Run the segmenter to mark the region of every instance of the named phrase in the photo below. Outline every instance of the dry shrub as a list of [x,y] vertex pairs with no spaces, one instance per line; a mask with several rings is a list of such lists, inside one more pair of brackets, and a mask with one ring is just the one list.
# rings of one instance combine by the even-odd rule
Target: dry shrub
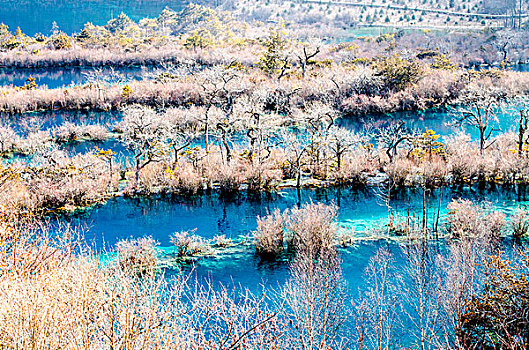
[[464,134],[458,134],[453,137],[447,139],[445,143],[447,145],[448,159],[448,163],[455,183],[462,183],[471,181],[480,174],[481,164],[481,157],[479,153],[479,147],[471,142],[471,136]]
[[327,250],[317,257],[307,252],[301,252],[297,255],[290,268],[291,276],[282,289],[280,295],[285,302],[285,313],[290,325],[286,332],[288,348],[303,349],[331,349],[348,348],[346,344],[347,334],[344,327],[350,315],[347,303],[347,285],[342,274],[341,261],[336,251],[332,250]]
[[61,152],[53,152],[45,158],[33,164],[14,163],[8,167],[0,165],[0,197],[4,198],[3,203],[10,205],[13,210],[26,211],[61,210],[71,211],[98,203],[108,198],[110,192],[117,187],[118,178],[116,173],[110,178],[109,166],[106,161],[92,154],[80,154],[70,157]]
[[140,180],[142,184],[142,190],[148,193],[169,192],[173,192],[182,193],[186,195],[194,195],[200,192],[203,187],[203,180],[193,165],[185,161],[180,161],[173,169],[173,164],[163,162],[151,163],[144,167],[140,175]]
[[355,149],[353,154],[348,154],[344,159],[340,168],[333,172],[333,176],[336,181],[340,183],[348,183],[356,185],[361,185],[366,183],[367,177],[370,173],[374,172],[379,166],[378,162],[363,148]]
[[110,179],[108,165],[104,160],[92,154],[79,154],[71,158],[59,152],[51,155],[46,162],[33,167],[33,174],[24,179],[34,208],[60,208],[68,210],[84,207],[100,202],[105,199],[110,188],[114,188],[116,179]]
[[466,300],[464,313],[461,314],[458,320],[461,325],[461,342],[464,347],[507,349],[525,349],[529,335],[527,327],[528,318],[525,311],[529,306],[529,286],[527,272],[529,265],[529,256],[527,250],[522,250],[514,257],[499,252],[491,256],[484,262],[485,274],[482,288],[471,297]]
[[385,171],[389,178],[391,182],[397,186],[403,186],[408,184],[412,181],[411,177],[414,171],[417,170],[413,161],[407,158],[399,157],[394,160],[386,166]]
[[447,219],[447,230],[450,235],[454,237],[492,238],[496,238],[500,236],[505,224],[505,214],[492,211],[486,204],[482,205],[475,205],[472,201],[459,199],[460,200],[453,200],[448,206],[449,213]]
[[232,162],[231,164],[223,164],[219,167],[214,175],[213,180],[218,184],[220,192],[223,194],[232,194],[238,191],[240,187],[244,182],[245,179],[242,170],[237,165]]
[[165,171],[167,165],[161,162],[153,162],[145,166],[140,173],[140,181],[142,188],[141,190],[147,193],[154,193],[163,192],[167,191],[170,187],[170,181],[166,180]]
[[330,249],[334,244],[337,232],[337,227],[335,223],[337,217],[338,207],[335,205],[326,205],[322,203],[312,203],[312,202],[302,206],[301,208],[295,208],[291,209],[287,222],[287,228],[289,233],[292,237],[292,244],[297,251],[305,251],[317,254],[324,250]]
[[182,326],[176,317],[184,312],[180,302],[181,283],[177,281],[170,287],[163,280],[152,277],[141,279],[135,278],[119,269],[102,268],[97,260],[87,257],[72,259],[70,264],[22,279],[3,279],[0,283],[0,298],[2,302],[0,309],[0,342],[9,348],[60,349],[99,349],[109,347],[135,349],[145,348],[158,349],[183,346],[185,334],[179,330]]
[[212,243],[214,247],[224,248],[230,246],[233,242],[233,240],[229,238],[228,238],[224,235],[218,235],[214,237],[213,236]]
[[257,229],[254,233],[254,237],[257,253],[263,255],[277,255],[282,253],[284,249],[285,219],[288,212],[283,213],[277,208],[273,213],[263,217],[257,217]]
[[173,179],[177,182],[171,186],[187,195],[193,195],[198,193],[202,190],[203,186],[203,180],[200,175],[196,170],[190,163],[186,162],[180,162],[177,166],[176,170],[171,173],[171,179]]
[[282,171],[277,168],[273,168],[274,164],[269,163],[271,162],[267,162],[259,165],[245,164],[244,177],[245,177],[248,188],[249,191],[253,191],[270,190],[276,187],[277,184],[281,181],[282,175]]
[[280,307],[273,307],[271,301],[264,292],[256,296],[247,290],[229,289],[223,286],[212,286],[210,282],[205,285],[196,285],[194,290],[187,295],[189,313],[181,317],[182,331],[186,332],[186,342],[179,348],[198,350],[205,349],[210,350],[226,348],[231,349],[252,349],[250,350],[281,348],[288,345],[284,340],[286,324]]
[[53,129],[52,133],[57,142],[63,143],[64,142],[69,142],[76,141],[82,138],[97,141],[102,141],[108,138],[107,133],[107,128],[101,125],[96,124],[86,125],[80,125],[69,122],[65,122],[64,124]]
[[34,131],[36,132],[31,132],[24,138],[20,140],[19,151],[28,154],[32,154],[44,151],[50,148],[51,144],[51,138],[48,132],[44,131]]
[[17,147],[20,138],[12,128],[8,126],[0,125],[0,155],[5,155],[15,150]]
[[[73,253],[70,245],[60,238],[65,236],[65,230],[49,234],[47,228],[33,222],[28,226],[13,226],[13,220],[2,220],[0,227],[0,236],[5,244],[0,245],[0,258],[3,267],[0,271],[0,343],[7,349],[154,349],[217,349],[230,343],[235,349],[238,345],[250,349],[263,349],[278,344],[283,327],[276,311],[270,308],[263,297],[257,297],[246,291],[213,290],[212,286],[188,285],[186,277],[180,277],[170,280],[158,274],[144,274],[138,277],[136,266],[153,263],[153,242],[149,238],[122,243],[117,254],[118,259],[103,262],[97,257],[83,250],[76,250],[77,254]],[[128,268],[122,268],[125,260]]]
[[524,209],[518,209],[512,216],[510,220],[510,226],[512,233],[513,237],[520,238],[526,236],[529,232],[529,212]]
[[143,237],[145,238],[123,240],[118,242],[116,246],[117,261],[120,268],[127,271],[135,271],[141,274],[153,272],[159,264],[159,254],[156,248],[156,246],[160,244],[150,237]]
[[335,245],[337,236],[337,227],[335,223],[337,214],[337,206],[311,202],[304,205],[300,208],[287,209],[282,213],[278,210],[263,218],[258,217],[258,227],[254,234],[255,242],[258,253],[266,255],[277,255],[284,252],[285,247],[296,252],[301,251],[316,255],[325,250],[331,249]]
[[449,174],[449,170],[446,161],[441,157],[437,156],[433,156],[432,159],[427,160],[423,161],[420,167],[420,173],[422,180],[426,186],[432,186],[442,184],[446,182]]
[[171,235],[171,243],[175,246],[176,250],[176,255],[179,257],[185,257],[203,254],[208,251],[208,245],[203,239],[203,238],[195,234],[196,230],[190,231],[184,231],[176,232]]

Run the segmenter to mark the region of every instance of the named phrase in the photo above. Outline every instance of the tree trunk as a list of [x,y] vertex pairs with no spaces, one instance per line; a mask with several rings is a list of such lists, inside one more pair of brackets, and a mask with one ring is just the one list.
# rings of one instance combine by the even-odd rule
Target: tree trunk
[[139,188],[140,176],[140,161],[138,157],[136,157],[136,172],[135,176],[136,182],[135,187],[138,188]]

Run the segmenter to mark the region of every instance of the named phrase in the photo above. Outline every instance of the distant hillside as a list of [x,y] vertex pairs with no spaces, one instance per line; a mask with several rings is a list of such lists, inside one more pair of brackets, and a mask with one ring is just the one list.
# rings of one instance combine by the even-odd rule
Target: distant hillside
[[238,15],[246,19],[252,19],[267,22],[274,22],[283,19],[290,22],[312,25],[322,24],[336,27],[379,26],[435,28],[439,27],[479,29],[486,27],[501,27],[522,28],[527,26],[528,12],[528,0],[512,0],[508,1],[492,0],[464,0],[460,1],[450,0],[326,0],[296,0],[290,1],[268,0],[244,0],[240,1],[226,0],[223,6],[232,10]]

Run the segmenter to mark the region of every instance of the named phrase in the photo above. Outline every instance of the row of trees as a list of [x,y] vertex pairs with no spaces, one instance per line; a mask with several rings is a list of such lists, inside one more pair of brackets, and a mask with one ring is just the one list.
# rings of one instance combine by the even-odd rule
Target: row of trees
[[[368,122],[362,130],[355,131],[339,125],[339,113],[326,104],[315,103],[290,113],[288,117],[265,109],[270,102],[266,96],[255,95],[230,103],[230,95],[216,92],[210,95],[209,104],[201,107],[173,108],[157,111],[149,107],[134,105],[123,110],[123,120],[113,127],[113,134],[101,125],[79,125],[68,123],[48,131],[40,130],[38,125],[28,125],[25,136],[6,126],[0,127],[0,150],[3,156],[22,155],[25,161],[9,161],[17,168],[16,172],[27,174],[21,180],[38,179],[35,170],[42,174],[51,174],[58,158],[67,163],[80,162],[79,167],[85,169],[84,162],[91,158],[98,159],[97,171],[91,174],[89,168],[80,173],[81,177],[104,173],[107,180],[100,183],[114,184],[118,176],[129,183],[128,190],[132,192],[184,192],[192,195],[205,189],[218,188],[225,193],[233,193],[245,187],[251,191],[272,190],[283,181],[294,180],[291,185],[299,187],[311,183],[365,185],[375,176],[394,187],[407,185],[434,186],[448,183],[459,184],[476,182],[513,184],[527,182],[526,166],[528,159],[526,109],[522,103],[513,112],[519,125],[514,132],[497,133],[498,100],[496,95],[482,96],[476,93],[468,108],[454,114],[454,124],[466,126],[467,130],[477,134],[479,142],[473,143],[471,138],[462,134],[443,139],[432,130],[420,131],[409,129],[404,121]],[[108,140],[117,136],[126,150],[124,157],[116,157],[115,150],[96,150],[84,155],[66,156],[60,151],[61,145],[79,142]],[[63,198],[56,203],[52,200],[45,202],[51,207],[60,207],[67,203],[74,206],[93,202]],[[203,86],[208,91],[223,91],[226,85]],[[113,192],[114,186],[102,186],[95,193]],[[218,108],[214,103],[224,104],[226,109]]]

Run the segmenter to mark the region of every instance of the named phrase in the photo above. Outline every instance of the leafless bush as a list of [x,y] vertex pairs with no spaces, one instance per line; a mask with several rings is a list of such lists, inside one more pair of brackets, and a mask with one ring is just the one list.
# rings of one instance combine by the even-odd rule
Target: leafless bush
[[228,238],[224,235],[217,235],[212,239],[212,243],[215,247],[219,247],[224,248],[230,246],[233,242],[233,240],[229,238]]
[[149,236],[145,238],[133,239],[119,241],[116,245],[116,250],[118,265],[123,269],[127,271],[136,271],[141,274],[147,273],[151,273],[156,269],[159,264],[159,254],[156,247],[159,243]]
[[421,349],[428,349],[439,342],[439,325],[442,319],[442,313],[440,304],[440,294],[441,278],[436,265],[436,259],[437,255],[434,249],[425,241],[411,242],[403,248],[403,252],[405,260],[405,265],[402,271],[398,290],[403,308],[404,314],[411,323],[409,330],[416,346]]
[[285,241],[285,221],[287,212],[283,213],[277,208],[273,213],[263,217],[257,217],[257,229],[254,233],[255,244],[258,253],[265,255],[277,255],[283,252]]
[[335,243],[337,231],[337,227],[335,223],[338,209],[337,205],[326,205],[322,203],[311,203],[302,206],[301,208],[293,208],[288,215],[287,224],[287,231],[292,237],[292,245],[296,251],[304,251],[315,256],[320,253],[331,248]]
[[15,149],[19,141],[19,137],[16,133],[11,127],[2,125],[0,128],[0,155],[6,155],[11,152]]
[[186,334],[186,348],[193,349],[219,349],[224,347],[234,349],[264,349],[278,347],[282,347],[286,325],[280,314],[281,308],[273,308],[266,294],[255,295],[246,290],[229,289],[223,286],[213,286],[209,283],[205,286],[198,285],[186,295],[190,312],[181,318]]
[[485,206],[476,205],[468,200],[453,200],[448,206],[449,213],[447,220],[447,229],[450,234],[455,237],[494,238],[499,237],[505,224],[505,216],[503,213],[492,211]]
[[190,231],[186,231],[176,232],[171,236],[171,243],[175,246],[176,250],[176,255],[179,257],[185,257],[197,255],[205,253],[208,249],[207,243],[199,236],[195,235],[195,230]]
[[281,299],[285,301],[286,307],[286,313],[291,325],[288,331],[288,343],[295,348],[310,349],[339,348],[346,348],[346,339],[344,331],[344,323],[349,319],[350,315],[346,300],[347,290],[346,284],[343,278],[339,258],[335,250],[325,250],[317,259],[309,252],[303,251],[298,254],[291,266],[291,278],[281,290]]
[[[169,348],[214,349],[227,345],[255,349],[267,348],[279,344],[285,325],[277,316],[279,312],[270,308],[266,298],[254,296],[250,292],[189,285],[187,277],[177,277],[171,280],[159,274],[145,274],[137,276],[137,267],[155,264],[154,244],[151,238],[118,243],[116,258],[103,263],[84,248],[80,249],[78,238],[71,239],[67,230],[48,235],[47,227],[31,221],[22,226],[15,225],[15,221],[3,216],[0,224],[1,254],[0,291],[0,343],[9,348],[101,349],[106,347],[129,349],[165,349]],[[128,268],[122,268],[125,261]]]
[[360,348],[365,346],[373,349],[388,350],[393,347],[397,336],[397,329],[399,322],[399,316],[398,312],[399,304],[399,299],[397,295],[397,277],[394,265],[396,261],[387,248],[380,248],[374,256],[370,258],[369,263],[365,270],[364,274],[366,282],[366,286],[362,289],[360,299],[355,302],[355,327],[357,332],[356,339]]
[[514,213],[510,219],[510,226],[512,233],[513,237],[518,238],[526,236],[529,232],[529,212],[523,209],[519,209]]
[[447,254],[439,255],[437,264],[441,278],[440,303],[442,309],[443,315],[442,321],[440,325],[442,329],[442,335],[439,340],[441,345],[452,348],[461,348],[464,344],[464,338],[462,332],[463,325],[461,321],[463,315],[466,311],[466,307],[469,296],[474,295],[479,288],[483,277],[480,270],[485,258],[489,254],[491,249],[488,243],[473,239],[465,239],[455,240],[450,243]]
[[276,255],[281,253],[286,248],[296,252],[305,252],[314,256],[332,248],[336,244],[337,232],[337,227],[335,223],[338,208],[334,205],[326,205],[322,203],[311,203],[304,204],[301,208],[286,209],[282,214],[278,209],[264,218],[258,218],[258,229],[254,233],[255,242],[258,253]]

